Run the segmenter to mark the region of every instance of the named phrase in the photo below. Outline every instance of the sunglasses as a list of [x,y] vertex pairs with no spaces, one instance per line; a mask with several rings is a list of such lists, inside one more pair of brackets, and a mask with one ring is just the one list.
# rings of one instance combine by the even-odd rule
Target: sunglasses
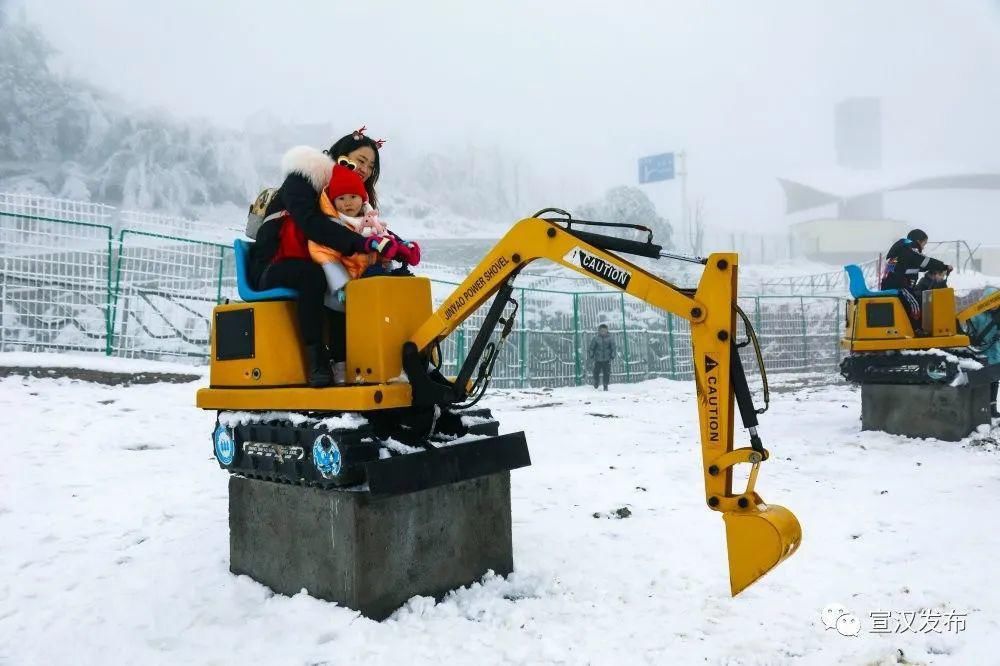
[[357,168],[357,164],[353,162],[345,156],[337,157],[337,164],[350,170],[354,172]]

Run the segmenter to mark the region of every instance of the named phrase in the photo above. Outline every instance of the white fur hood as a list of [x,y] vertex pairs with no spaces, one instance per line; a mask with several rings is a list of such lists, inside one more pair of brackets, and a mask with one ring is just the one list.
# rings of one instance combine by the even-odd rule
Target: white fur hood
[[330,180],[334,163],[328,155],[317,149],[307,146],[296,146],[287,151],[281,161],[282,176],[293,174],[300,175],[308,179],[316,191],[320,192],[326,187]]

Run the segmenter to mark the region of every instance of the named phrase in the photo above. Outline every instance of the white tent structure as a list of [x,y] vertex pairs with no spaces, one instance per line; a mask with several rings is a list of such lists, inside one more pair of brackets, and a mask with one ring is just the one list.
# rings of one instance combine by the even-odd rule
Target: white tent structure
[[[904,234],[911,227],[920,226],[938,240],[968,240],[974,245],[993,240],[990,234],[996,232],[986,227],[1000,226],[1000,208],[995,226],[981,223],[963,224],[965,216],[949,206],[946,196],[927,198],[931,193],[951,190],[1000,191],[1000,172],[938,165],[865,170],[836,167],[793,178],[777,178],[785,196],[785,212],[791,216],[836,206],[836,214],[815,217],[791,224],[790,231],[798,250],[811,260],[832,263],[867,260],[884,251],[892,241]],[[905,221],[886,215],[884,199],[896,193],[913,193],[912,197],[893,197],[896,202],[912,199],[918,203],[919,220],[908,214]],[[894,205],[893,210],[905,209],[906,205]],[[935,205],[926,205],[931,200]]]
[[786,199],[786,213],[792,214],[831,204],[849,206],[850,202],[894,192],[926,190],[954,190],[959,189],[982,190],[1000,190],[1000,173],[956,171],[922,168],[864,171],[842,168],[837,168],[811,174],[806,178],[778,178]]

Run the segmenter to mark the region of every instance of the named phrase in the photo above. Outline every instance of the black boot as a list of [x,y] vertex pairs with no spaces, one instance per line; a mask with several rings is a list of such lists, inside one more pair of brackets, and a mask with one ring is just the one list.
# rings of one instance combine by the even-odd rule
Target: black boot
[[330,365],[330,357],[325,345],[318,344],[305,346],[308,376],[307,381],[309,386],[316,388],[330,386],[332,383],[333,377]]

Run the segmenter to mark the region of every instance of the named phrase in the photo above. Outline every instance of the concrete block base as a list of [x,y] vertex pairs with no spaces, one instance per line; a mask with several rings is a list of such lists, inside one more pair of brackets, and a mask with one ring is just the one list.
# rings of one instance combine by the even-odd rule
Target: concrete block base
[[448,591],[476,581],[489,570],[504,576],[513,571],[509,472],[407,494],[387,497],[342,490],[322,490],[231,476],[229,483],[230,571],[247,575],[280,593],[292,596],[305,588],[310,595],[346,606],[376,620],[384,619],[414,595],[441,597]]
[[948,441],[958,441],[970,434],[978,425],[990,423],[990,386],[963,386],[954,388],[942,385],[886,385],[864,384],[862,388],[862,430],[877,430],[916,438],[935,438]]

